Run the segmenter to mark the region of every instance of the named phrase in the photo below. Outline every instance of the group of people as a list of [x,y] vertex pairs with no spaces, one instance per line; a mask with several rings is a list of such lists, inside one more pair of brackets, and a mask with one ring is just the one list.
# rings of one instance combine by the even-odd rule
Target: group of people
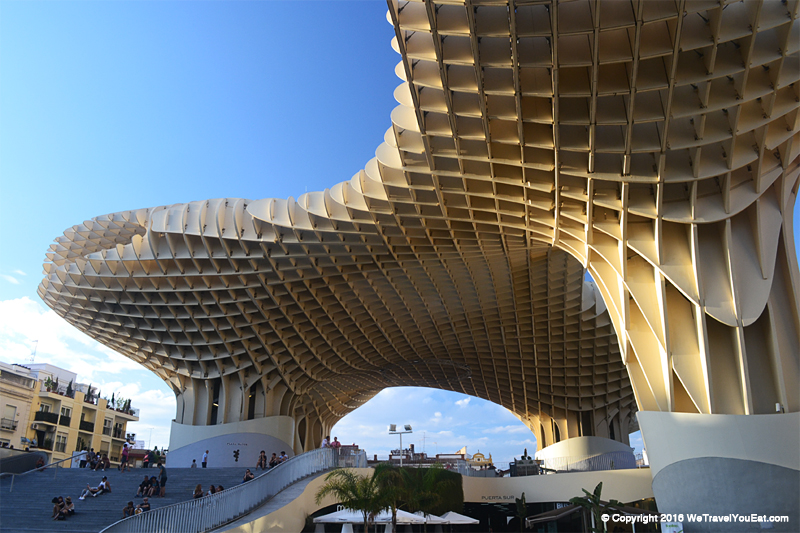
[[80,468],[88,468],[95,471],[105,471],[106,469],[110,469],[111,464],[108,455],[106,454],[95,453],[93,448],[88,451],[84,448],[84,454],[81,459],[79,464]]
[[61,496],[53,498],[52,502],[54,505],[52,516],[53,520],[64,520],[69,516],[74,515],[75,511],[74,504],[69,496],[65,498]]
[[197,499],[201,498],[205,496],[210,496],[219,492],[223,492],[224,488],[222,485],[210,485],[209,490],[204,492],[201,484],[198,484],[195,489],[193,494],[193,498]]
[[135,497],[154,497],[152,496],[164,497],[165,495],[167,481],[168,479],[166,467],[159,461],[157,464],[159,471],[158,477],[145,475],[143,480],[139,487]]
[[280,457],[276,453],[272,453],[272,457],[267,458],[266,452],[264,450],[260,451],[260,452],[256,467],[256,469],[260,469],[265,470],[273,468],[279,464],[289,459],[285,451],[281,451]]
[[148,451],[143,460],[142,465],[143,468],[148,468],[153,464],[159,465],[166,460],[159,451],[156,445],[153,450]]
[[331,443],[330,438],[330,436],[325,436],[322,441],[321,448],[333,448],[337,449],[341,447],[341,443],[336,436],[334,439]]
[[151,506],[147,497],[144,497],[142,503],[134,505],[133,501],[129,501],[123,509],[123,518],[140,514],[151,509]]

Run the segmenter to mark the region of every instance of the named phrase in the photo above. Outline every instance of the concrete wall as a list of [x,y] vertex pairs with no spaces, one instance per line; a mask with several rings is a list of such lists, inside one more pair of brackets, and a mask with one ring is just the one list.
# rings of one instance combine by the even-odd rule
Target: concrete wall
[[735,514],[748,517],[754,514],[763,517],[789,515],[789,523],[774,523],[769,531],[795,532],[800,531],[800,501],[798,497],[800,484],[800,471],[755,461],[714,457],[704,457],[679,461],[660,470],[653,480],[653,491],[657,496],[658,509],[662,512],[683,513],[684,532],[753,531],[762,530],[759,522],[725,522],[693,522],[688,518],[689,514],[706,514],[720,516]]
[[[204,451],[209,450],[208,467],[231,467],[236,466],[255,467],[260,450],[266,451],[268,458],[273,453],[284,451],[290,457],[294,455],[292,446],[287,443],[292,441],[294,422],[292,418],[287,416],[272,417],[232,423],[206,426],[196,426],[181,424],[173,421],[167,465],[173,467],[189,467],[194,458],[200,466]],[[236,463],[233,450],[239,450],[239,459]]]
[[651,485],[652,479],[649,469],[631,469],[627,470],[615,470],[507,478],[487,478],[463,477],[464,498],[466,502],[487,503],[513,503],[524,491],[527,503],[546,502],[565,502],[574,497],[583,495],[582,489],[593,490],[599,482],[603,482],[602,498],[606,500],[614,498],[625,503],[653,496]]
[[689,514],[730,515],[788,515],[790,523],[773,524],[773,531],[800,532],[800,413],[765,415],[704,415],[680,413],[639,412],[638,416],[653,475],[653,489],[660,512],[684,514],[684,530],[688,533],[700,531],[751,531],[760,529],[759,521],[730,523],[692,522],[685,516]]
[[[597,483],[603,482],[603,499],[614,498],[626,502],[652,497],[651,477],[648,469],[596,472],[510,478],[484,478],[462,477],[465,502],[488,503],[511,503],[524,492],[528,503],[545,502],[562,502],[583,494],[581,489],[593,490]],[[320,509],[337,502],[328,497],[318,505],[314,501],[316,493],[324,482],[325,475],[310,481],[303,493],[286,506],[264,516],[258,516],[257,510],[251,522],[225,530],[231,533],[255,533],[264,531],[287,532],[302,531],[306,517]],[[360,475],[372,475],[372,469],[353,469]]]

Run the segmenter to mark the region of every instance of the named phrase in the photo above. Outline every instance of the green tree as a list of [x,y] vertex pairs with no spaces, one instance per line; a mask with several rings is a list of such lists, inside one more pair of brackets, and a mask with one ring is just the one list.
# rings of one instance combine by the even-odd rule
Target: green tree
[[374,476],[360,476],[348,469],[335,469],[326,476],[324,485],[319,489],[316,495],[316,503],[320,504],[323,498],[330,495],[347,509],[362,513],[364,522],[364,531],[367,532],[372,517],[388,507],[385,503],[385,499],[380,493],[378,485]]
[[75,397],[74,396],[74,390],[72,386],[73,382],[71,379],[70,382],[68,384],[66,391],[66,395],[71,398]]
[[620,502],[613,499],[607,502],[602,502],[600,498],[602,490],[602,481],[596,487],[592,493],[584,489],[581,490],[585,493],[585,497],[574,497],[570,499],[570,503],[583,507],[584,513],[588,512],[591,518],[590,531],[593,533],[604,533],[604,523],[601,518],[603,513],[617,509],[624,505]]
[[[463,493],[462,478],[460,474],[447,470],[439,464],[435,464],[432,468],[401,468],[404,488],[404,506],[410,513],[421,511],[426,515],[432,514],[439,515],[449,511],[463,512]],[[427,525],[422,528],[426,531]]]
[[404,482],[404,478],[399,468],[395,467],[389,463],[381,463],[375,467],[373,476],[384,504],[391,510],[392,520],[392,531],[397,531],[396,522],[397,510],[403,502],[406,496],[406,492]]

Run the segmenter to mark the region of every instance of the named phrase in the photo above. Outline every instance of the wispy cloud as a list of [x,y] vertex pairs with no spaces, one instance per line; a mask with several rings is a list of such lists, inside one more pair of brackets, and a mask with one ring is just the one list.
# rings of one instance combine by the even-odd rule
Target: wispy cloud
[[497,426],[490,428],[484,429],[481,433],[488,434],[497,434],[501,433],[514,434],[529,432],[531,431],[524,425],[507,425],[505,426]]
[[23,276],[24,276],[28,275],[23,271],[18,269],[14,269],[16,270],[13,270],[13,273]]
[[455,402],[455,404],[462,408],[466,408],[470,401],[470,398],[468,397],[463,399],[462,399]]
[[0,274],[0,277],[8,282],[13,284],[15,285],[19,285],[20,281],[14,277],[10,275],[4,274]]

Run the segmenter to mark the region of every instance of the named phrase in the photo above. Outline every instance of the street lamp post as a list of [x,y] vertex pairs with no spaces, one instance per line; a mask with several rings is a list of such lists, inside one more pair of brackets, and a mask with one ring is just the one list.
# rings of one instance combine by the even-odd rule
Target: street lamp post
[[403,464],[403,459],[402,436],[404,434],[408,434],[413,433],[412,427],[408,424],[404,425],[405,431],[398,431],[396,424],[389,424],[389,434],[395,434],[400,436],[400,468]]

